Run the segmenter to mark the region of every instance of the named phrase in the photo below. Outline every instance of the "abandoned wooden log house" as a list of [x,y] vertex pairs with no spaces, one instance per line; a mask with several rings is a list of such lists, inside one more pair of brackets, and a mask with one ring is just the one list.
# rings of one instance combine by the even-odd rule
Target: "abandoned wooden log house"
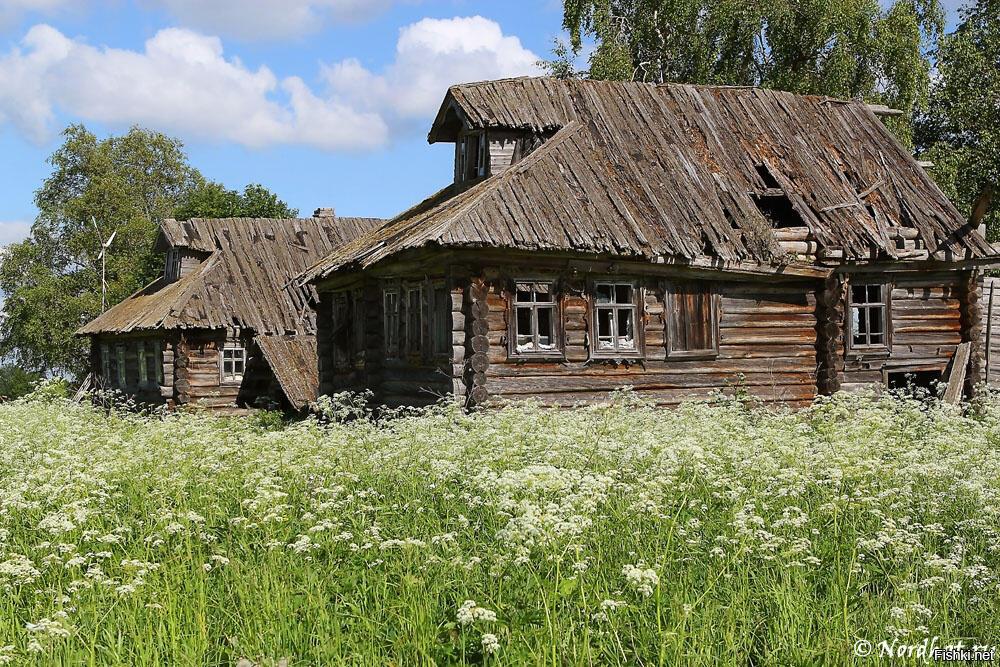
[[187,221],[164,220],[154,249],[164,254],[164,272],[156,281],[96,318],[76,332],[91,339],[91,374],[98,386],[118,390],[145,404],[196,404],[219,411],[235,410],[240,406],[263,406],[302,410],[315,398],[318,386],[314,312],[306,305],[311,291],[294,283],[295,276],[317,260],[376,225],[377,219],[336,217],[331,209],[318,209],[310,219],[194,219]]
[[912,373],[921,381],[941,377],[961,342],[974,343],[966,376],[968,390],[982,377],[980,270],[996,262],[995,250],[970,226],[875,115],[883,110],[857,102],[747,88],[521,78],[455,86],[449,90],[430,131],[429,141],[455,143],[454,180],[443,191],[331,253],[299,277],[317,289],[320,392],[370,388],[384,404],[413,404],[452,394],[469,404],[530,397],[555,406],[604,399],[608,391],[625,384],[662,405],[740,387],[766,401],[802,405],[823,394],[873,383],[891,384]]

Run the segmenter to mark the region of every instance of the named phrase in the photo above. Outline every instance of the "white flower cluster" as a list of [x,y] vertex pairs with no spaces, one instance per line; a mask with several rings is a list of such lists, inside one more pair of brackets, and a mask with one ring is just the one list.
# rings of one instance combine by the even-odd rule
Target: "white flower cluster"
[[456,613],[456,620],[462,626],[468,626],[478,622],[492,622],[497,620],[497,616],[495,612],[479,606],[472,600],[465,600]]
[[622,568],[622,573],[626,580],[626,585],[630,588],[638,592],[645,597],[651,596],[655,587],[659,585],[659,577],[656,571],[652,568],[644,567],[642,563],[638,565],[627,564]]

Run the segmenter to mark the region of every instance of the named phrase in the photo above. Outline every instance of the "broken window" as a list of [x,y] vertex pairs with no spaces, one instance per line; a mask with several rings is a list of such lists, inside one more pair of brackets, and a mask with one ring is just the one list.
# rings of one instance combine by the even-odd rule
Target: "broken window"
[[489,154],[486,134],[482,132],[467,135],[459,139],[456,145],[456,176],[458,181],[472,180],[487,176]]
[[638,352],[637,335],[636,331],[638,316],[634,284],[630,282],[596,283],[594,287],[594,309],[596,346],[593,351],[599,355],[634,354]]
[[514,354],[552,354],[558,351],[556,332],[556,306],[552,282],[539,282],[516,282],[514,308],[515,312],[514,327]]
[[399,293],[396,289],[386,289],[383,294],[384,318],[384,338],[385,354],[388,359],[395,359],[399,357]]
[[173,281],[179,279],[181,274],[182,260],[181,251],[175,248],[170,248],[166,253],[165,276],[166,280]]
[[239,383],[243,380],[246,362],[246,353],[245,348],[235,345],[223,347],[220,353],[221,360],[220,365],[222,383]]
[[884,349],[888,348],[887,293],[887,284],[852,284],[850,288],[850,307],[851,321],[850,330],[851,348],[856,349]]
[[432,354],[437,355],[446,354],[450,351],[451,343],[450,318],[451,304],[450,294],[444,285],[433,286],[431,309],[431,322]]
[[677,282],[668,285],[667,296],[667,320],[668,356],[678,358],[715,357],[718,353],[718,328],[717,300],[710,286],[702,282]]

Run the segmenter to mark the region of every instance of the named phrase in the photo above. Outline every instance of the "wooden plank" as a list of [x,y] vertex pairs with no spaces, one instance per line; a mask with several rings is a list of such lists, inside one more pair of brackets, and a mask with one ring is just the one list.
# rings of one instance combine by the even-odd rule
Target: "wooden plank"
[[971,347],[971,343],[966,342],[959,345],[954,356],[950,373],[948,375],[948,384],[944,396],[944,402],[952,404],[957,404],[961,399],[970,357]]

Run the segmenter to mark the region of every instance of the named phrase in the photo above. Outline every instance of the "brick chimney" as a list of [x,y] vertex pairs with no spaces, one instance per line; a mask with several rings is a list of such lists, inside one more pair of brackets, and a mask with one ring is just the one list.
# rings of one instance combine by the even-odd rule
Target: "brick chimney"
[[326,208],[321,207],[316,209],[313,214],[313,218],[336,218],[335,209],[331,207]]

